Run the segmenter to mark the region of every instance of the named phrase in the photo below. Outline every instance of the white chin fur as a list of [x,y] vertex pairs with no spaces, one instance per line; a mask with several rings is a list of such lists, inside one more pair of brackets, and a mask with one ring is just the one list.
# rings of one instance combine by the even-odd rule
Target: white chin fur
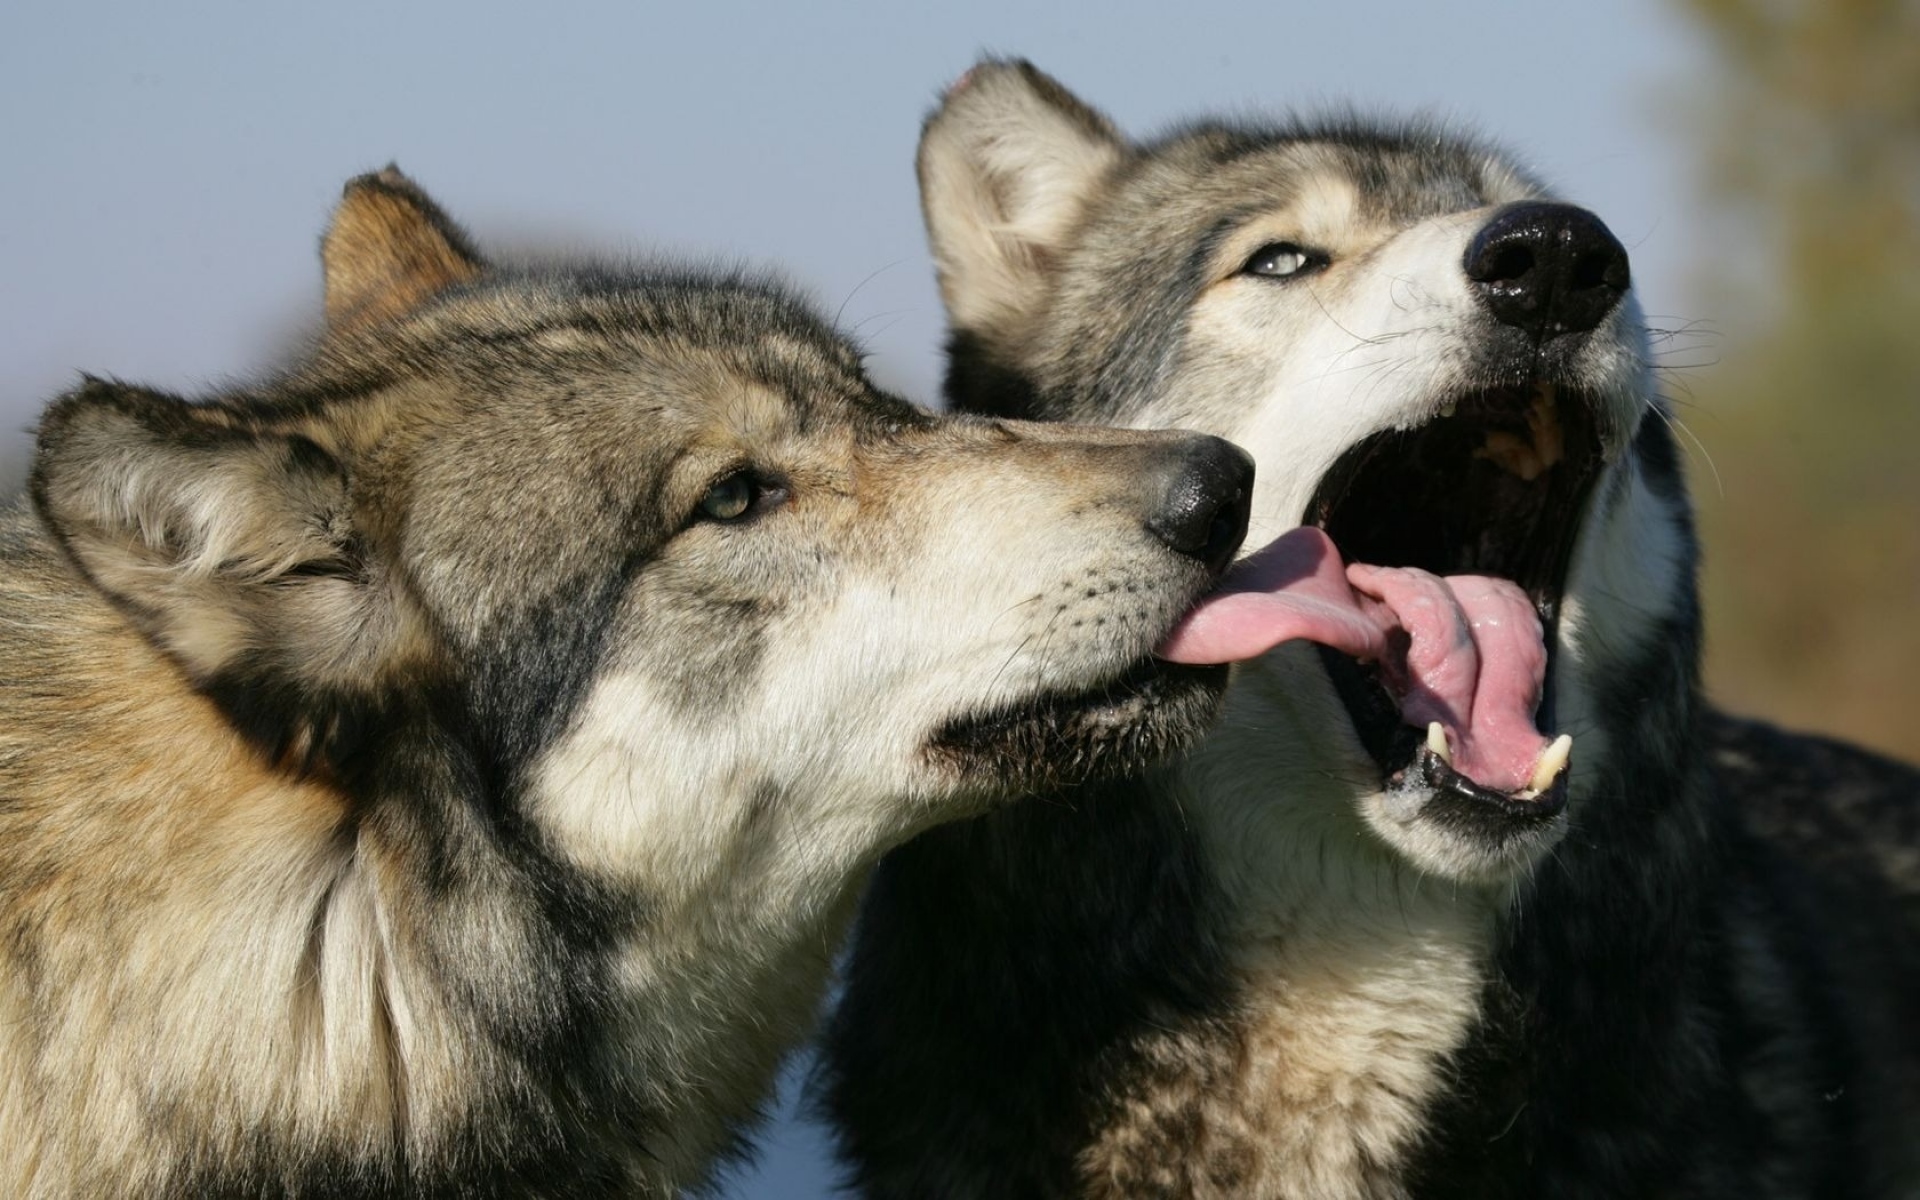
[[1446,829],[1425,812],[1436,797],[1434,790],[1425,786],[1379,790],[1361,801],[1361,811],[1371,829],[1421,871],[1445,879],[1480,885],[1501,885],[1525,876],[1565,832],[1564,818],[1544,828],[1491,845]]

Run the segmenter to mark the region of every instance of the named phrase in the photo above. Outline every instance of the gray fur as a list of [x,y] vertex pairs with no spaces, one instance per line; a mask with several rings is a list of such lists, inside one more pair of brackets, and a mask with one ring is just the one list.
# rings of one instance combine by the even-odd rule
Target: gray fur
[[[1417,796],[1384,794],[1314,654],[1289,645],[1240,668],[1217,729],[1186,761],[1163,771],[933,832],[888,857],[868,895],[828,1048],[827,1098],[855,1184],[872,1197],[1890,1197],[1920,1194],[1920,855],[1920,776],[1902,764],[1718,716],[1699,696],[1695,548],[1678,456],[1646,366],[1646,336],[1630,298],[1593,332],[1548,343],[1532,369],[1591,396],[1606,472],[1585,513],[1558,628],[1553,702],[1576,747],[1565,817],[1520,848],[1489,845]],[[927,122],[919,159],[924,203],[953,327],[950,394],[961,407],[1140,426],[1187,423],[1243,441],[1261,462],[1255,544],[1297,522],[1329,454],[1388,421],[1418,427],[1461,390],[1510,384],[1511,348],[1456,284],[1465,237],[1501,205],[1547,195],[1503,156],[1441,128],[1344,119],[1271,125],[1202,123],[1135,144],[1029,64],[987,61],[962,78]],[[1226,251],[1241,236],[1327,248],[1333,265],[1300,282],[1243,281]]]

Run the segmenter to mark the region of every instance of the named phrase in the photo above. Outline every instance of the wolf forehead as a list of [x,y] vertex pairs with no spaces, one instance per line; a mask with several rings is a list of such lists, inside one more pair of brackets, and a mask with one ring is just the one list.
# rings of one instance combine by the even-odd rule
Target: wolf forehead
[[468,428],[493,416],[520,423],[527,434],[567,432],[538,419],[573,409],[625,414],[669,443],[690,427],[719,424],[739,432],[807,434],[831,426],[864,441],[929,424],[928,414],[867,382],[858,351],[778,281],[760,276],[546,269],[509,273],[495,269],[401,317],[367,329],[333,333],[287,373],[193,402],[157,391],[93,378],[49,407],[41,423],[42,440],[72,437],[71,421],[102,400],[130,409],[185,440],[212,443],[257,435],[301,437],[329,453],[364,458],[451,427]]
[[780,282],[765,276],[704,274],[693,270],[617,270],[599,264],[572,269],[560,265],[511,272],[497,269],[451,290],[397,322],[329,338],[306,366],[258,394],[257,400],[269,413],[320,412],[329,405],[410,382],[444,380],[460,385],[455,404],[477,410],[531,397],[579,399],[599,389],[659,416],[715,417],[717,407],[738,402],[741,387],[761,387],[779,398],[779,416],[802,432],[831,420],[863,433],[882,433],[925,423],[924,413],[866,383],[858,351]]
[[1420,117],[1377,118],[1355,111],[1303,115],[1271,122],[1208,120],[1183,124],[1141,146],[1139,159],[1171,174],[1205,174],[1202,186],[1217,185],[1229,194],[1244,196],[1249,186],[1262,198],[1286,201],[1328,177],[1349,182],[1356,188],[1358,218],[1397,223],[1458,211],[1516,186],[1539,190],[1543,186],[1501,150],[1468,127]]
[[1123,154],[1104,188],[1094,193],[1078,230],[1082,254],[1073,259],[1074,268],[1098,270],[1109,255],[1149,255],[1161,263],[1158,271],[1129,273],[1131,282],[1176,289],[1179,304],[1238,267],[1256,246],[1241,244],[1249,228],[1271,241],[1298,241],[1302,249],[1353,254],[1425,220],[1547,194],[1547,189],[1504,155],[1467,132],[1417,120],[1386,127],[1345,116],[1267,125],[1210,122],[1185,126]]

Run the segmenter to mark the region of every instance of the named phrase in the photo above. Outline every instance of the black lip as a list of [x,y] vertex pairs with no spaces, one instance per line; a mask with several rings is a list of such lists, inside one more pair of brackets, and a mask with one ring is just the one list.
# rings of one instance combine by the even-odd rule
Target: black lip
[[[1455,398],[1448,412],[1415,429],[1377,434],[1351,447],[1324,476],[1302,519],[1325,530],[1348,562],[1417,567],[1439,575],[1478,573],[1510,579],[1527,593],[1542,622],[1548,653],[1546,686],[1536,723],[1550,737],[1558,730],[1552,703],[1558,616],[1578,530],[1603,461],[1594,399],[1578,390],[1535,383],[1477,389]],[[1359,736],[1389,786],[1427,784],[1438,794],[1516,815],[1552,815],[1564,804],[1565,773],[1542,795],[1522,801],[1478,786],[1426,751],[1422,734],[1401,722],[1398,706],[1368,667],[1322,646],[1321,658]],[[1563,456],[1528,481],[1483,456],[1490,435],[1527,433],[1528,411],[1544,396],[1552,396]]]
[[1002,706],[949,719],[927,742],[924,753],[932,761],[962,775],[1005,789],[1040,790],[1133,774],[1194,744],[1217,714],[1230,674],[1228,666],[1173,664],[1148,655],[1110,679],[1086,689],[1045,692]]
[[[1043,691],[1001,705],[949,717],[922,745],[924,759],[954,776],[1007,792],[1035,791],[1133,775],[1196,744],[1218,714],[1231,673],[1228,664],[1179,664],[1160,659],[1152,652],[1193,606],[1219,586],[1245,536],[1251,508],[1252,460],[1240,449],[1220,439],[1205,439],[1214,444],[1216,462],[1225,464],[1206,485],[1197,511],[1212,514],[1199,545],[1173,548],[1186,582],[1173,585],[1179,602],[1141,654],[1118,672],[1091,686]],[[1204,551],[1204,562],[1193,556],[1195,547]]]
[[[1458,772],[1431,750],[1423,746],[1417,750],[1413,762],[1402,775],[1401,783],[1423,785],[1434,793],[1435,801],[1452,801],[1478,813],[1490,810],[1500,817],[1511,820],[1544,823],[1565,809],[1570,770],[1562,770],[1549,787],[1533,797],[1522,799],[1478,784]],[[1440,812],[1450,806],[1442,802]]]

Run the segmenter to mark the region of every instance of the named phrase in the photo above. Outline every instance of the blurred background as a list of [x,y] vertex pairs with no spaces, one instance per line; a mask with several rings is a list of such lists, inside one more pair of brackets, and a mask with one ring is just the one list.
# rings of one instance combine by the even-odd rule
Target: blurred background
[[[0,30],[0,495],[18,488],[36,411],[83,370],[189,392],[273,367],[319,318],[318,235],[345,178],[396,160],[489,247],[660,253],[712,262],[777,262],[867,344],[881,381],[929,402],[937,391],[942,320],[920,229],[911,166],[919,121],[939,90],[982,50],[1027,55],[1138,134],[1205,110],[1252,113],[1352,101],[1367,109],[1428,111],[1476,125],[1515,148],[1567,195],[1602,214],[1629,249],[1666,389],[1684,426],[1709,555],[1710,687],[1725,706],[1920,758],[1920,368],[1920,5],[1910,0],[1591,0],[1581,5],[1483,2],[1060,4],[1031,0],[970,0],[935,11],[894,4],[439,4],[93,3],[8,0]],[[741,1200],[823,1196],[831,1179],[818,1128],[796,1116],[797,1064],[757,1166],[730,1176],[722,1192]]]

